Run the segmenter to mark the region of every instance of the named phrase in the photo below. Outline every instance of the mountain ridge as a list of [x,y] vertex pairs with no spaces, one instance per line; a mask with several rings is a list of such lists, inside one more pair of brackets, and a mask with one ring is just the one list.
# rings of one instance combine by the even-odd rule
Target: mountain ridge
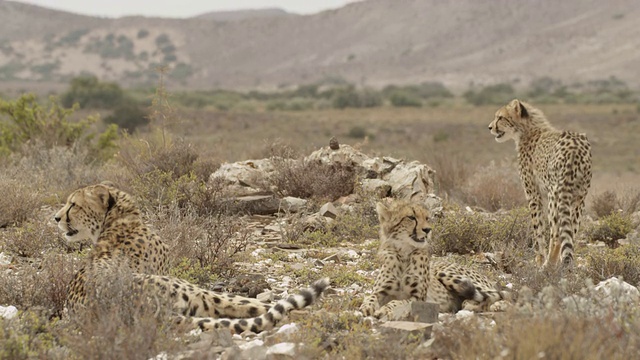
[[633,20],[640,17],[640,2],[633,0],[569,0],[558,2],[547,0],[520,2],[497,0],[487,3],[468,0],[445,2],[434,0],[368,0],[310,15],[274,14],[252,17],[251,11],[231,21],[210,19],[211,13],[185,19],[130,17],[112,19],[85,16],[8,1],[0,2],[0,82],[31,81],[63,82],[81,74],[93,74],[104,80],[116,81],[128,86],[152,84],[157,76],[153,69],[167,63],[172,70],[169,80],[177,87],[191,88],[272,89],[322,81],[342,80],[361,85],[380,87],[385,85],[439,81],[454,89],[503,82],[523,84],[541,76],[549,76],[567,83],[617,77],[637,88],[640,84],[640,29]]

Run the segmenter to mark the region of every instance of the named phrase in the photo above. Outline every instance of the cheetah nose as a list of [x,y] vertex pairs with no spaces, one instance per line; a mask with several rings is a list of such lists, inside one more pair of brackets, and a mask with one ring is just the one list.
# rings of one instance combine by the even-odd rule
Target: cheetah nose
[[54,220],[57,222],[59,222],[61,219],[62,218],[58,216],[54,216]]
[[492,126],[490,124],[488,127],[489,130],[492,130]]
[[429,234],[432,229],[430,228],[424,228],[422,229],[425,234]]

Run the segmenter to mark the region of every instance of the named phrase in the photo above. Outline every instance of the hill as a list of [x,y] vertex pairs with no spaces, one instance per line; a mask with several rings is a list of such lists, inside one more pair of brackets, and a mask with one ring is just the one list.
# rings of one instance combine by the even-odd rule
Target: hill
[[568,0],[560,2],[551,0],[517,2],[502,0],[483,2],[468,0],[445,2],[434,0],[368,0],[351,4],[339,9],[303,16],[287,14],[277,10],[231,13],[211,13],[187,19],[131,17],[112,19],[83,16],[10,1],[0,1],[0,82],[28,81],[65,82],[71,77],[84,73],[94,74],[104,80],[114,80],[126,85],[143,85],[154,81],[156,74],[152,70],[160,64],[168,64],[173,70],[170,80],[177,86],[195,88],[255,88],[268,89],[310,82],[344,80],[362,85],[381,86],[391,83],[417,83],[423,81],[440,81],[454,89],[465,89],[471,84],[486,84],[499,82],[526,83],[535,77],[548,76],[568,82],[618,77],[635,87],[640,86],[640,29],[634,21],[640,17],[640,2],[633,0]]

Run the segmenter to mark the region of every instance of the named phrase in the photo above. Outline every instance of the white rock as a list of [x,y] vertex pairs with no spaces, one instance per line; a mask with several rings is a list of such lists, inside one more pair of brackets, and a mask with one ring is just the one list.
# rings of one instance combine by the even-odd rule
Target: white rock
[[640,291],[634,286],[626,282],[615,277],[602,281],[597,285],[595,286],[595,290],[607,297],[616,298],[616,299],[627,298],[624,300],[637,302],[640,297]]
[[284,343],[279,343],[272,346],[267,349],[266,354],[269,355],[284,355],[293,357],[295,355],[295,351],[296,345],[295,343],[286,342]]
[[309,200],[294,197],[286,196],[288,197],[284,197],[281,201],[281,209],[285,211],[295,213],[300,211],[304,209],[308,201]]
[[242,350],[247,350],[255,347],[262,346],[264,345],[264,341],[263,341],[259,339],[255,339],[253,340],[243,344],[239,345],[239,348]]
[[284,334],[291,334],[297,332],[299,329],[298,325],[295,323],[289,323],[281,326],[280,329],[278,329],[277,333]]
[[352,259],[357,259],[361,256],[354,250],[350,249],[346,252],[346,256]]
[[11,262],[12,258],[8,255],[2,252],[0,252],[0,265],[7,265],[11,264]]
[[474,312],[467,310],[461,310],[456,313],[456,318],[466,318],[474,316]]
[[14,306],[10,306],[6,307],[0,306],[0,317],[2,317],[6,319],[10,319],[14,318],[17,314],[18,313],[18,309]]

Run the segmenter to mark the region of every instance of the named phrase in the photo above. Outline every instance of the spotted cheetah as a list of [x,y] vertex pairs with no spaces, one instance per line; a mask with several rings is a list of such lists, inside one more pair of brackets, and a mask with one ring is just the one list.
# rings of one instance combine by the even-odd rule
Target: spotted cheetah
[[235,334],[248,330],[258,332],[271,328],[293,309],[301,309],[313,303],[329,285],[329,280],[325,278],[316,282],[309,288],[278,302],[274,305],[261,302],[255,299],[206,290],[180,279],[168,276],[168,246],[143,222],[140,211],[130,195],[108,183],[101,183],[76,190],[68,198],[67,203],[53,216],[68,242],[91,239],[93,246],[83,266],[75,275],[69,287],[67,306],[72,313],[74,308],[88,304],[87,287],[88,282],[115,268],[128,267],[132,274],[134,282],[152,291],[154,295],[168,301],[176,314],[178,323],[189,322],[202,329],[227,328]]
[[[520,175],[529,204],[537,246],[536,263],[543,266],[573,263],[574,239],[578,231],[585,198],[591,183],[591,146],[585,134],[559,130],[553,127],[540,110],[524,102],[515,99],[497,111],[489,127],[497,142],[504,142],[510,139],[514,139],[518,156]],[[544,211],[543,200],[547,203],[548,225],[541,216]],[[550,235],[548,254],[545,239],[547,230]]]
[[481,311],[489,309],[492,304],[507,297],[507,293],[497,290],[486,277],[476,270],[442,259],[430,259],[428,248],[432,233],[431,221],[428,209],[421,203],[402,200],[393,200],[387,204],[380,202],[376,208],[380,224],[380,247],[377,255],[383,263],[374,285],[373,293],[365,298],[360,309],[364,315],[380,318],[391,314],[395,308],[414,300],[434,302],[440,305],[440,312],[456,312],[462,309]]

